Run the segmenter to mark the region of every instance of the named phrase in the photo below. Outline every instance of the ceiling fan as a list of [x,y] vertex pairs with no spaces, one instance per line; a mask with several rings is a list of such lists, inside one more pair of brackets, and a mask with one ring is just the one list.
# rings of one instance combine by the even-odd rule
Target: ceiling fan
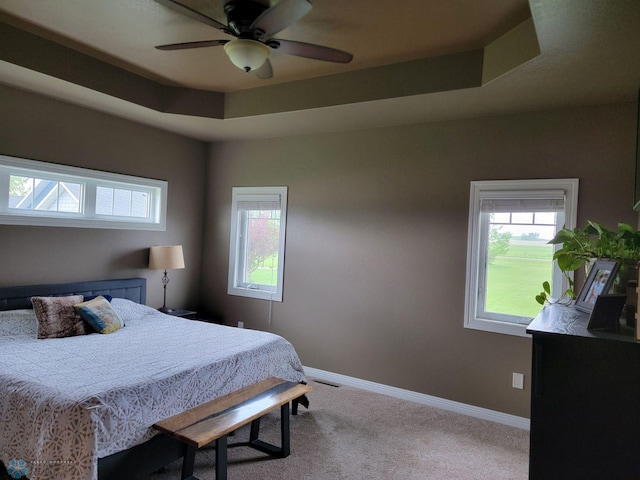
[[159,50],[177,50],[217,46],[223,46],[226,54],[234,65],[247,72],[254,72],[258,78],[267,79],[273,77],[273,69],[268,57],[272,49],[291,55],[332,62],[349,63],[354,56],[347,52],[328,47],[296,41],[272,38],[279,32],[299,20],[311,10],[312,6],[308,0],[281,0],[270,8],[255,0],[229,0],[223,8],[227,18],[227,25],[221,23],[216,20],[174,0],[155,0],[161,4],[191,18],[211,26],[236,38],[232,40],[210,40],[171,44],[156,46]]

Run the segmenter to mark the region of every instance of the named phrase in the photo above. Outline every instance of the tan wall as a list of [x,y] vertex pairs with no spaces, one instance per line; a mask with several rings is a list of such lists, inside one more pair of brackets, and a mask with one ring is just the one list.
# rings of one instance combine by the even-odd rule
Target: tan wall
[[[529,376],[524,391],[511,389],[511,371],[530,372],[530,340],[462,328],[469,181],[486,179],[580,177],[579,223],[591,219],[612,226],[619,221],[637,223],[632,210],[636,121],[634,104],[598,107],[374,130],[212,145],[208,165],[204,165],[205,144],[141,125],[7,87],[0,87],[0,153],[170,181],[167,232],[151,232],[0,225],[0,285],[143,276],[149,278],[149,305],[161,305],[160,273],[146,269],[149,245],[182,243],[188,268],[170,273],[169,305],[190,307],[199,302],[204,186],[203,171],[208,181],[202,265],[202,298],[231,325],[242,319],[247,326],[281,333],[295,344],[305,365],[522,416],[529,416]],[[289,202],[284,303],[273,303],[272,324],[268,325],[269,302],[226,295],[231,186],[289,185]]]
[[[469,191],[470,180],[580,177],[579,224],[589,219],[613,226],[619,221],[637,223],[632,210],[635,154],[635,105],[627,104],[363,131],[216,144],[211,150],[203,262],[203,297],[211,309],[222,313],[229,325],[243,320],[246,326],[281,333],[295,345],[305,365],[525,417],[529,416],[530,339],[463,329],[463,315]],[[226,295],[231,186],[289,185],[284,301],[272,305],[272,322],[269,326],[269,302]],[[511,388],[511,372],[525,372],[525,391]]]
[[168,306],[193,306],[197,304],[200,272],[204,185],[203,177],[206,147],[203,143],[75,106],[0,85],[0,153],[7,155],[137,176],[161,179],[169,182],[167,228],[165,232],[152,232],[125,230],[17,226],[0,225],[0,285],[58,282],[139,276],[148,278],[148,303],[153,306],[162,306],[162,272],[147,270],[148,248],[153,245],[182,244],[184,248],[186,269],[169,272]]

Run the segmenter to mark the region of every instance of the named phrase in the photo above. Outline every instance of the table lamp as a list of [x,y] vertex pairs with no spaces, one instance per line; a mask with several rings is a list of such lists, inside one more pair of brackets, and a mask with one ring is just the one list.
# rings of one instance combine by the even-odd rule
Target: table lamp
[[174,246],[156,246],[150,248],[149,263],[149,268],[156,270],[164,270],[162,280],[164,291],[163,306],[157,310],[168,314],[174,310],[166,307],[166,290],[169,279],[167,274],[167,270],[174,269],[181,269],[185,268],[182,245],[176,245]]

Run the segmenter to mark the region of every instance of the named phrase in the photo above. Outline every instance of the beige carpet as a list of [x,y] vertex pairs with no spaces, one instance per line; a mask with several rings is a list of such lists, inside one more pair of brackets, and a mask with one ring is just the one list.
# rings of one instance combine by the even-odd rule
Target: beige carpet
[[[314,391],[309,394],[310,410],[300,407],[299,415],[291,418],[291,455],[284,459],[275,459],[248,447],[229,448],[228,480],[499,480],[525,480],[528,476],[528,432],[518,429],[345,386],[337,388],[310,381]],[[197,452],[195,474],[201,480],[215,480],[213,449],[204,449]],[[279,412],[263,417],[260,439],[279,444]],[[174,462],[162,473],[152,475],[149,480],[179,480],[182,462]],[[229,443],[248,440],[248,426],[229,438]],[[10,479],[0,466],[0,480]]]
[[[528,453],[529,439],[527,431],[344,386],[337,388],[311,381],[314,390],[309,396],[311,403],[309,411],[301,407],[298,417],[291,417],[291,455],[284,459],[275,459],[248,447],[229,448],[228,480],[258,480],[392,480],[525,480],[528,476]],[[206,449],[197,452],[195,474],[201,480],[215,480],[213,450]],[[260,438],[279,445],[279,412],[263,417]],[[176,480],[180,478],[181,462],[176,462],[168,467],[165,472],[152,475],[151,480]],[[228,439],[229,443],[248,439],[248,429],[244,428]]]

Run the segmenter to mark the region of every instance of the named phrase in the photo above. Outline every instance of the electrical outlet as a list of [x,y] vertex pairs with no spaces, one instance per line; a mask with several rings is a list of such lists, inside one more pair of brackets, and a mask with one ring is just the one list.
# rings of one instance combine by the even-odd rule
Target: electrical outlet
[[237,326],[239,328],[244,328],[244,322],[240,321],[238,321]]
[[512,387],[518,389],[523,389],[524,387],[524,374],[513,372],[512,383]]

